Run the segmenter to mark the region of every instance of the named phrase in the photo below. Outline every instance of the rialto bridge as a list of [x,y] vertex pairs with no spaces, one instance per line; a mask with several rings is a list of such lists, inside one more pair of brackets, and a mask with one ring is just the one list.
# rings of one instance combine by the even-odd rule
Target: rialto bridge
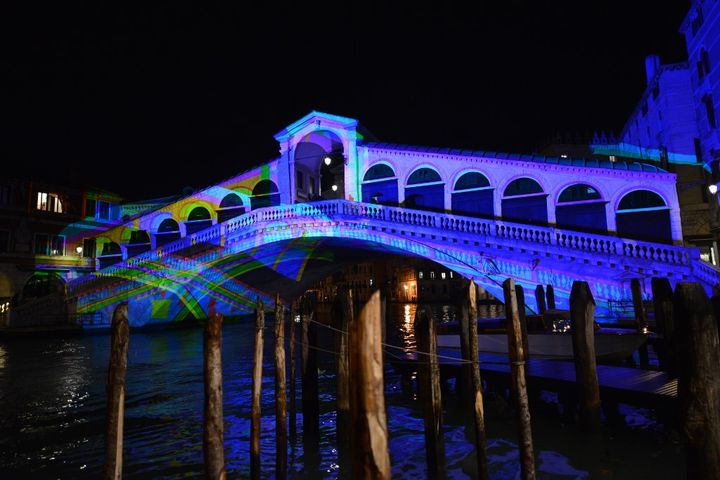
[[[637,277],[649,288],[650,277],[667,277],[673,285],[680,281],[700,281],[709,293],[720,279],[717,269],[701,261],[697,249],[683,247],[675,175],[645,164],[407,146],[371,141],[356,120],[313,111],[275,135],[280,147],[278,158],[224,180],[153,211],[143,212],[95,238],[96,271],[68,274],[67,294],[76,313],[106,324],[115,303],[128,298],[132,323],[164,322],[205,315],[210,303],[226,314],[248,313],[258,295],[268,301],[278,291],[288,301],[322,278],[361,259],[390,254],[427,258],[471,279],[501,299],[501,282],[509,276],[528,289],[552,283],[560,307],[566,306],[572,280],[587,280],[601,312],[612,301],[630,298],[630,280]],[[533,295],[527,295],[528,307],[535,308]]]

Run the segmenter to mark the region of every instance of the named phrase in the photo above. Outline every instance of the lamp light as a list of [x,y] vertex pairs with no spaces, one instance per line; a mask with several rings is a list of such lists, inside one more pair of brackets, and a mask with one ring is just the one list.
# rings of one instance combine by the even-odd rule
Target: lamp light
[[[337,191],[338,189],[337,185],[332,185],[331,189],[333,190],[331,191]],[[716,188],[717,190],[717,187]]]
[[332,162],[332,161],[331,157],[327,156],[324,158],[324,162],[326,166],[329,166]]
[[709,192],[713,195],[714,195],[717,193],[718,189],[718,185],[716,184],[710,184],[708,187]]
[[78,255],[82,255],[83,251],[83,247],[81,246],[77,246],[75,249],[75,250]]

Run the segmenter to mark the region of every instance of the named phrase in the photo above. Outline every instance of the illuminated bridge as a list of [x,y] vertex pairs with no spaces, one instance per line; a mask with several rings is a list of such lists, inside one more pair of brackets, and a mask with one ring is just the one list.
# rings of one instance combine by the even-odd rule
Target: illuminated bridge
[[[612,301],[630,299],[630,280],[637,277],[649,288],[650,277],[667,277],[673,285],[680,281],[700,281],[709,294],[720,279],[717,269],[701,261],[697,249],[683,247],[675,175],[645,164],[405,146],[375,142],[353,119],[312,112],[275,135],[281,149],[278,159],[232,177],[158,209],[141,213],[95,238],[96,271],[69,273],[67,291],[74,312],[99,324],[107,323],[118,301],[129,299],[131,321],[137,325],[205,317],[211,301],[223,314],[248,314],[258,296],[268,301],[278,291],[288,301],[333,272],[372,256],[391,254],[429,259],[473,280],[501,299],[501,282],[508,277],[532,291],[538,284],[554,286],[559,308],[565,307],[573,280],[589,281],[601,314]],[[529,307],[535,308],[533,295],[526,296]]]

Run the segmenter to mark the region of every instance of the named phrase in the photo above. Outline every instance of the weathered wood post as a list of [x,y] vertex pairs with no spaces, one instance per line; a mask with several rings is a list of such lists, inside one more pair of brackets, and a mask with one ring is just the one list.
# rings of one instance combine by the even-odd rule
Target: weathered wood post
[[487,453],[486,448],[487,443],[484,416],[484,409],[482,389],[482,383],[480,374],[477,317],[477,287],[472,280],[468,286],[467,303],[467,308],[468,316],[470,320],[468,325],[469,335],[469,348],[472,373],[472,387],[474,430],[476,453],[476,458],[477,478],[481,480],[488,480],[489,478]]
[[[460,343],[461,357],[463,361],[460,367],[456,381],[456,394],[458,401],[459,407],[464,410],[470,406],[471,393],[472,387],[472,361],[470,341],[471,341],[470,329],[470,325],[473,321],[477,322],[477,318],[470,315],[469,305],[466,297],[461,302],[459,308],[460,313],[459,324]],[[472,281],[469,286],[473,286]]]
[[554,289],[552,285],[548,284],[546,289],[547,303],[547,308],[550,309],[556,309],[555,297],[554,293]]
[[[639,332],[646,332],[648,327],[646,311],[643,302],[641,285],[639,279],[633,278],[631,281],[631,289],[636,327]],[[638,350],[640,358],[640,365],[645,367],[649,365],[647,346],[645,342]]]
[[284,311],[283,306],[280,301],[280,296],[277,292],[275,302],[275,388],[276,410],[276,470],[275,477],[279,479],[284,479],[287,475],[287,448],[288,444],[287,431],[287,405],[286,382],[285,340],[284,327]]
[[526,355],[524,351],[525,340],[524,340],[517,300],[517,293],[513,279],[507,279],[503,284],[504,295],[508,328],[508,347],[511,365],[511,382],[515,396],[514,402],[518,410],[519,447],[520,451],[521,475],[522,479],[535,479],[535,469],[529,403],[526,386],[525,363]]
[[523,344],[524,360],[527,361],[529,353],[528,337],[527,332],[527,325],[525,303],[524,290],[522,286],[515,284],[516,295],[516,299],[522,333]]
[[336,433],[338,453],[338,464],[340,468],[340,474],[344,477],[349,478],[351,474],[351,456],[350,435],[351,431],[350,422],[350,385],[348,333],[354,317],[353,309],[352,290],[342,290],[338,295],[338,300],[335,311],[335,342],[337,354],[337,410]]
[[595,432],[600,429],[601,413],[601,407],[597,374],[594,338],[594,324],[595,302],[587,282],[574,280],[570,298],[573,352],[576,374],[576,382],[578,387],[580,404],[580,420],[581,428],[589,432]]
[[416,314],[415,330],[418,343],[419,351],[428,354],[420,358],[419,379],[420,393],[424,414],[424,430],[428,478],[437,479],[442,479],[446,477],[445,464],[445,451],[442,427],[443,423],[440,375],[437,353],[437,335],[436,326],[428,307],[424,306],[419,308]]
[[353,424],[352,434],[353,456],[353,479],[390,479],[391,470],[388,448],[388,436],[384,394],[384,382],[381,323],[380,318],[380,293],[376,290],[361,310],[356,320],[352,323],[349,342],[350,353],[349,357],[351,376],[354,380],[351,384],[351,412]]
[[677,342],[675,330],[673,310],[673,292],[669,280],[666,278],[652,277],[651,284],[653,299],[656,331],[661,337],[656,346],[660,367],[668,372],[672,374],[677,374]]
[[256,320],[255,330],[252,384],[251,425],[251,439],[250,443],[251,465],[251,477],[254,479],[260,479],[260,436],[262,375],[263,361],[264,327],[265,322],[264,317],[264,305],[261,299],[258,298],[255,314]]
[[105,442],[106,455],[105,460],[105,479],[122,479],[124,416],[125,382],[127,367],[127,358],[129,339],[128,308],[128,302],[122,302],[114,310],[112,318],[111,349],[106,389],[107,393],[107,398]]
[[290,444],[294,446],[297,440],[296,417],[296,349],[296,324],[295,320],[298,310],[296,300],[292,304],[289,326],[290,333],[289,340],[290,372],[289,384],[290,394],[289,410],[290,408],[289,431]]
[[205,382],[203,446],[206,478],[215,480],[224,479],[226,474],[224,466],[224,426],[223,403],[222,362],[222,329],[223,315],[214,313],[213,307],[204,331],[204,376]]
[[314,296],[310,295],[306,298],[302,320],[302,359],[301,366],[302,386],[303,434],[303,446],[306,471],[314,472],[318,470],[320,462],[319,439],[319,403],[318,380],[317,352],[315,348],[317,343],[316,336],[317,329],[314,323],[315,309],[316,304]]
[[675,318],[681,320],[676,324],[679,344],[679,360],[678,397],[680,408],[681,428],[685,443],[687,478],[701,480],[720,479],[720,369],[720,355],[717,324],[713,314],[713,308],[699,283],[677,283],[674,297]]
[[545,292],[543,287],[544,286],[540,284],[536,286],[535,292],[535,296],[537,304],[538,310],[538,314],[544,314],[546,310]]

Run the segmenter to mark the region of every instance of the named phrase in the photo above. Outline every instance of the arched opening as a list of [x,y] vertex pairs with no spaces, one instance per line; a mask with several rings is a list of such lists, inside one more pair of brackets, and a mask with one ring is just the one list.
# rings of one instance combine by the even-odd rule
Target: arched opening
[[531,178],[523,177],[512,181],[505,189],[501,204],[502,206],[502,218],[506,220],[543,225],[547,225],[547,195],[543,190],[539,183]]
[[606,203],[602,198],[599,192],[592,186],[585,184],[574,184],[564,189],[559,195],[556,206],[556,223],[559,228],[565,228],[602,233],[607,232],[607,218],[605,208]]
[[420,167],[413,172],[409,177],[405,189],[405,206],[409,208],[434,211],[444,211],[444,183],[436,170],[426,167]]
[[222,222],[241,215],[245,213],[245,208],[241,197],[234,193],[230,193],[223,198],[217,211],[218,222]]
[[62,280],[56,273],[50,272],[36,272],[28,279],[23,288],[22,298],[24,302],[29,299],[45,296],[52,293],[60,293],[64,289]]
[[616,216],[617,234],[622,237],[661,242],[672,242],[672,234],[670,218],[670,210],[661,196],[654,192],[647,190],[635,190],[623,196],[618,205]]
[[130,230],[122,236],[125,241],[127,253],[129,257],[136,255],[149,250],[151,246],[150,238],[146,230]]
[[187,234],[191,234],[204,229],[209,228],[212,224],[212,218],[210,213],[206,207],[198,206],[191,210],[185,223]]
[[122,251],[119,244],[115,242],[109,241],[103,241],[99,247],[100,249],[100,253],[97,257],[99,264],[100,268],[103,268],[121,261],[122,259]]
[[387,205],[398,205],[398,180],[392,167],[386,164],[376,164],[369,168],[363,177],[362,192],[362,201],[368,203],[373,203]]
[[344,148],[341,140],[335,133],[325,130],[320,130],[307,134],[296,146],[294,152],[295,198],[300,202],[327,199],[345,199],[344,184],[344,173],[345,159]]
[[494,217],[493,190],[494,190],[486,176],[479,172],[467,172],[459,177],[454,186],[451,199],[451,208],[453,213],[490,218]]
[[181,235],[179,224],[173,218],[166,218],[159,224],[156,234],[156,244],[158,247],[181,238]]
[[254,210],[260,208],[279,205],[280,203],[280,194],[277,186],[272,180],[262,180],[256,184],[252,191],[251,204],[251,209]]

